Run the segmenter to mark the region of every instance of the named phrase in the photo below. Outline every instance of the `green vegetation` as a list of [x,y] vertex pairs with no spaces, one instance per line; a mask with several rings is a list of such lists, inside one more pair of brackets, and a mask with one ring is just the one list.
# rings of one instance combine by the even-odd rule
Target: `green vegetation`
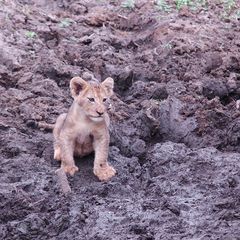
[[171,10],[171,6],[164,0],[156,0],[156,2],[155,3],[158,9],[158,10],[166,12],[170,12]]
[[236,5],[236,1],[234,0],[223,0],[224,6],[225,11],[230,12]]
[[236,20],[240,19],[240,10],[237,10],[235,14],[233,15],[233,19],[237,19]]
[[161,47],[165,48],[163,49],[168,49],[168,50],[172,49],[173,45],[172,47],[172,42],[170,41]]
[[177,10],[179,10],[184,6],[188,6],[193,3],[192,2],[191,0],[177,0],[175,1]]
[[191,9],[195,11],[201,9],[207,10],[208,4],[208,0],[197,0],[191,3]]
[[63,28],[68,27],[74,23],[74,20],[73,20],[69,18],[66,18],[62,20],[61,21],[59,24],[60,27]]
[[[238,15],[239,11],[237,11],[233,14],[234,8],[236,8],[236,1],[234,0],[222,0],[222,4],[224,5],[224,10],[222,14],[221,15],[222,18],[225,19],[235,18],[238,19]],[[231,14],[232,14],[232,16],[230,16]]]
[[38,36],[37,35],[34,31],[27,31],[25,34],[27,37],[32,39]]
[[[211,1],[209,0],[176,0],[172,1],[168,0],[154,0],[154,4],[157,10],[161,12],[166,13],[172,12],[175,10],[180,11],[183,7],[187,7],[190,11],[197,11],[202,10],[207,11],[209,7],[210,5],[211,7]],[[218,6],[221,5],[223,9],[221,13],[220,14],[220,18],[223,19],[239,19],[240,17],[239,2],[235,0],[219,0],[219,2]],[[121,7],[131,10],[134,10],[136,6],[136,1],[134,0],[123,0],[121,4]],[[162,19],[162,15],[158,17]],[[66,24],[62,24],[63,26],[68,25]]]
[[121,5],[122,7],[130,9],[134,9],[135,5],[135,0],[125,0]]

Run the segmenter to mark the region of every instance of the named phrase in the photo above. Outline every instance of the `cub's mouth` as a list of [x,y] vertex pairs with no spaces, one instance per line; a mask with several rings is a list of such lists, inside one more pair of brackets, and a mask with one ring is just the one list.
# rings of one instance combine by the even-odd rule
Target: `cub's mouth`
[[103,116],[91,116],[93,115],[89,116],[90,119],[94,121],[102,121],[103,120]]
[[102,118],[102,116],[91,116],[89,117],[97,119]]

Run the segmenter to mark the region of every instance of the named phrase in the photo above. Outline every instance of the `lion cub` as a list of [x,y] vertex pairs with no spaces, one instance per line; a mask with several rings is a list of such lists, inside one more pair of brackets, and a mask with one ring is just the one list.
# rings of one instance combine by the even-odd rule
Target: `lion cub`
[[68,112],[60,115],[57,119],[53,132],[54,136],[54,158],[61,161],[61,168],[67,173],[73,176],[78,169],[74,162],[74,156],[79,156],[81,157],[89,154],[94,151],[95,155],[93,173],[102,181],[108,180],[116,174],[116,172],[114,168],[108,164],[107,157],[108,159],[109,142],[110,138],[108,129],[110,121],[107,112],[109,105],[109,99],[113,93],[114,82],[112,78],[108,78],[101,83],[95,82],[94,81],[88,82],[79,77],[74,77],[70,82],[70,86],[71,94],[74,100]]

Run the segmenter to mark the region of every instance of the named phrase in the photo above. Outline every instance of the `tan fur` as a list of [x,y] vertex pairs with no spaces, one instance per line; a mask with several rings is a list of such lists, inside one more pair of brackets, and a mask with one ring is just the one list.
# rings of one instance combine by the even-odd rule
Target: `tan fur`
[[109,118],[107,111],[110,105],[109,103],[109,99],[113,93],[113,79],[107,78],[103,83],[93,82],[87,82],[79,77],[74,77],[70,83],[70,88],[72,96],[74,100],[68,112],[60,115],[57,119],[53,132],[54,136],[54,159],[61,161],[61,166],[65,172],[74,175],[78,168],[74,162],[74,156],[79,156],[81,157],[89,154],[94,151],[95,155],[93,171],[96,176],[102,181],[108,180],[116,174],[116,172],[114,168],[108,164],[107,157],[108,159],[109,139],[110,139],[108,130],[109,124]]
[[40,129],[49,129],[50,130],[54,129],[55,124],[54,126],[54,124],[50,124],[46,123],[38,122],[37,125]]

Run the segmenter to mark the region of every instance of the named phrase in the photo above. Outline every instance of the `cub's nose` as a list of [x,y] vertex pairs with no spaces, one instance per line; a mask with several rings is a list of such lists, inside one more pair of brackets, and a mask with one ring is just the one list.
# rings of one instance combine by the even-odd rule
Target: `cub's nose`
[[101,116],[102,116],[104,112],[96,111],[100,117]]

